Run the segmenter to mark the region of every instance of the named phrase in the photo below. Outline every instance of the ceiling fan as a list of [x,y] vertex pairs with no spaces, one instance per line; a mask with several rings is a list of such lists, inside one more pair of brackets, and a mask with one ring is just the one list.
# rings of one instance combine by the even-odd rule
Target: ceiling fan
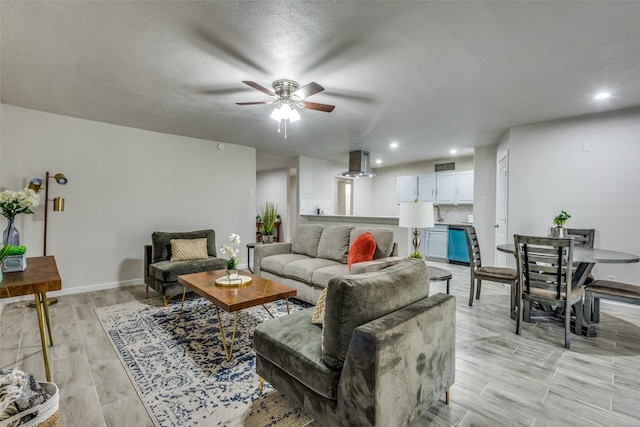
[[324,91],[324,88],[316,82],[312,82],[302,87],[295,81],[286,79],[275,80],[272,84],[273,91],[253,81],[242,81],[247,85],[270,96],[276,98],[272,101],[241,102],[235,103],[238,105],[251,105],[280,103],[285,103],[292,104],[298,107],[303,108],[327,112],[334,111],[335,105],[324,104],[305,101],[306,98],[317,93]]
[[287,121],[292,123],[300,119],[300,116],[294,107],[304,108],[319,111],[328,112],[332,112],[336,106],[325,104],[306,101],[306,98],[317,93],[324,91],[324,88],[316,82],[312,82],[304,86],[300,87],[298,83],[292,80],[284,79],[279,79],[272,83],[273,90],[268,89],[258,83],[251,81],[242,81],[247,85],[275,99],[267,101],[241,102],[237,102],[236,105],[251,105],[276,104],[276,108],[272,113],[270,117],[279,122],[278,129],[280,133],[280,123],[284,122],[285,128],[285,139],[286,137],[286,131]]

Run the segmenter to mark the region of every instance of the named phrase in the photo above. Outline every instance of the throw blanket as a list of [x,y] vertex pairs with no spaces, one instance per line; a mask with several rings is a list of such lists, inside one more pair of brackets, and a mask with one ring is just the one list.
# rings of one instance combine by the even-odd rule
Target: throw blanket
[[[0,369],[0,422],[6,420],[14,415],[41,404],[48,400],[51,396],[37,383],[33,375],[27,374],[17,369],[10,370],[6,369]],[[7,427],[15,427],[25,423],[36,417],[38,413],[36,412],[28,414],[12,423]]]

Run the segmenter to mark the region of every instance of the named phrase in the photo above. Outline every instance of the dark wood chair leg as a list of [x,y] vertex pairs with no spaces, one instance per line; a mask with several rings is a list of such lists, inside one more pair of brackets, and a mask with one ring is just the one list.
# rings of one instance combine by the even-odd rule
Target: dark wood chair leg
[[472,278],[470,281],[470,293],[469,302],[469,306],[473,306],[474,293],[475,283],[475,279]]
[[477,281],[476,290],[476,299],[480,300],[481,284],[481,280],[478,279]]
[[580,301],[575,304],[574,303],[575,311],[575,333],[578,335],[582,335],[583,316],[584,312],[583,302],[581,301]]
[[592,315],[593,323],[599,323],[600,319],[600,298],[594,296],[593,301],[593,311]]

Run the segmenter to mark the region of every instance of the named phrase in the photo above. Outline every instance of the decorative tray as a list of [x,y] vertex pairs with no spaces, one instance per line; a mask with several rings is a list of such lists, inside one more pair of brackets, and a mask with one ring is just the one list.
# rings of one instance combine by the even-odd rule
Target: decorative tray
[[216,279],[215,284],[219,286],[241,286],[250,284],[252,281],[251,277],[243,275],[232,275],[231,278],[228,276],[224,276]]

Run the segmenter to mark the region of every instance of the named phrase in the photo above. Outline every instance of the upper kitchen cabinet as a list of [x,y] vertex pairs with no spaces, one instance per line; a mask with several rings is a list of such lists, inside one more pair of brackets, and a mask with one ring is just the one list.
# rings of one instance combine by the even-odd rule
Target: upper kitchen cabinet
[[474,171],[466,171],[462,172],[456,172],[457,185],[456,204],[473,204],[474,182]]
[[406,202],[411,202],[415,201],[418,197],[418,176],[404,176],[397,178],[397,203]]
[[418,196],[419,201],[424,202],[436,202],[437,187],[436,186],[436,174],[430,174],[428,175],[422,175],[418,176]]
[[446,173],[437,173],[437,195],[436,199],[438,204],[456,204],[456,172],[448,172]]
[[409,202],[413,201],[417,198],[420,202],[431,202],[442,205],[473,204],[474,171],[463,171],[461,172],[447,172],[430,174],[415,176],[403,176],[397,178],[397,202]]

